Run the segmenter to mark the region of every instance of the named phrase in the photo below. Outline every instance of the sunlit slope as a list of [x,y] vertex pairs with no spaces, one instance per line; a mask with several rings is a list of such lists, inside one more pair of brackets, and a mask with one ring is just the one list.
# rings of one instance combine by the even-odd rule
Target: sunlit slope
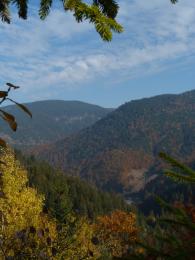
[[[83,178],[98,185],[98,186],[107,190],[113,190],[122,192],[127,191],[137,191],[143,188],[146,180],[144,174],[149,171],[156,162],[157,156],[159,151],[165,151],[171,155],[183,160],[195,160],[195,90],[178,95],[163,95],[139,100],[126,103],[97,122],[93,125],[81,131],[72,137],[57,142],[46,150],[41,152],[40,156],[48,161],[55,166],[59,166],[69,174],[81,176]],[[150,172],[150,178],[153,178]]]

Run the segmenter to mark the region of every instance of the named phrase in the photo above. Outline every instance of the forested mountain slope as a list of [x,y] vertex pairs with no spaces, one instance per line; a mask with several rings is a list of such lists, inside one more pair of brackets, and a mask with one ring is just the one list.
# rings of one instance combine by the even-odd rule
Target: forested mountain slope
[[84,128],[92,124],[103,117],[113,109],[106,109],[98,106],[76,101],[48,100],[50,101],[41,101],[25,104],[33,114],[33,118],[31,119],[27,117],[24,112],[19,110],[15,105],[5,107],[5,111],[9,112],[15,116],[18,123],[18,130],[14,133],[10,130],[6,123],[1,120],[0,125],[1,132],[1,136],[4,136],[11,144],[21,148],[34,146],[35,145],[44,144],[54,142],[71,134],[75,133]]
[[[121,192],[133,192],[138,191],[144,187],[145,183],[153,179],[156,169],[160,168],[161,164],[157,159],[158,151],[164,151],[175,157],[184,161],[191,161],[195,160],[195,90],[178,95],[162,95],[150,98],[145,98],[140,100],[128,102],[109,114],[104,118],[100,120],[90,127],[81,131],[72,137],[61,140],[40,153],[39,156],[47,160],[52,164],[60,167],[68,174],[79,176],[93,183],[106,190],[113,190]],[[154,167],[155,171],[151,171]]]
[[86,216],[93,219],[99,215],[107,214],[117,209],[124,210],[130,210],[129,206],[120,195],[115,194],[101,191],[84,181],[74,177],[66,176],[60,171],[51,167],[48,163],[37,160],[33,157],[27,157],[21,154],[23,153],[17,151],[16,156],[24,167],[28,170],[29,185],[37,189],[39,193],[45,195],[45,205],[46,209],[50,211],[54,217],[60,221],[64,221],[70,212],[82,216]]

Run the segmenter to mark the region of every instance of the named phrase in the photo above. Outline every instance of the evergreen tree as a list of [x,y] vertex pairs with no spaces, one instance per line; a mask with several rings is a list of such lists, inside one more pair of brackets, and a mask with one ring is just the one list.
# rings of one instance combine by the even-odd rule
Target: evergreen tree
[[[153,229],[151,226],[147,227],[147,231],[145,231],[144,242],[140,243],[144,249],[146,253],[140,255],[139,253],[135,259],[167,259],[190,260],[194,259],[195,251],[195,205],[191,203],[192,204],[184,204],[180,202],[175,202],[173,205],[166,202],[159,197],[156,197],[156,199],[159,204],[164,210],[161,216],[157,218],[153,216]],[[180,182],[184,182],[189,185],[194,184],[195,180],[195,171],[164,153],[160,153],[160,157],[162,158],[172,166],[172,169],[165,170],[165,175],[171,178],[175,181]]]

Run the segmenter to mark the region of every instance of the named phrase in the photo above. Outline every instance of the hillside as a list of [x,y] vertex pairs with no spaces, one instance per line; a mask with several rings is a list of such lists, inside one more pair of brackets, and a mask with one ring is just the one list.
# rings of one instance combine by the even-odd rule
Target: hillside
[[36,188],[39,192],[45,196],[45,207],[60,221],[64,220],[67,216],[68,213],[73,212],[78,215],[83,215],[93,219],[99,215],[103,214],[107,214],[115,209],[128,210],[130,209],[128,205],[121,196],[110,193],[104,192],[97,189],[97,188],[78,178],[66,176],[60,171],[51,167],[48,163],[39,161],[32,157],[25,157],[22,153],[17,151],[16,156],[28,172],[29,186]]
[[[187,161],[191,161],[195,160],[195,90],[178,95],[163,95],[129,102],[123,105],[93,125],[73,136],[60,141],[51,146],[46,150],[41,152],[39,156],[47,160],[54,165],[59,166],[68,174],[81,177],[89,181],[106,190],[112,190],[120,192],[135,192],[141,190],[145,184],[155,177],[156,168],[160,168],[160,162],[156,161],[158,152],[162,150],[179,159]],[[158,166],[152,171],[155,162]]]
[[69,101],[52,100],[48,101],[42,101],[25,104],[29,108],[33,115],[32,120],[28,117],[14,105],[9,106],[5,107],[5,111],[9,112],[15,116],[17,120],[18,124],[18,128],[17,132],[13,133],[6,124],[1,120],[0,124],[1,134],[4,138],[8,140],[10,144],[14,145],[21,148],[54,142],[69,135],[77,132],[83,128],[91,125],[95,122],[103,117],[113,109],[106,109],[98,106],[85,103],[77,101]]

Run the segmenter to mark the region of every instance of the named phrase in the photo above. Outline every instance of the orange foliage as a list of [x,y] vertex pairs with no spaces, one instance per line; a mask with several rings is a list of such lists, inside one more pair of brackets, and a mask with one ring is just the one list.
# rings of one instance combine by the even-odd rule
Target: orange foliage
[[127,252],[137,239],[138,234],[138,230],[136,226],[136,215],[133,213],[127,213],[119,210],[115,210],[111,215],[101,216],[103,217],[98,217],[97,222],[95,226],[95,231],[97,235],[98,240],[102,242],[102,243],[110,252],[113,256],[117,256],[120,257],[125,254],[127,253]]

